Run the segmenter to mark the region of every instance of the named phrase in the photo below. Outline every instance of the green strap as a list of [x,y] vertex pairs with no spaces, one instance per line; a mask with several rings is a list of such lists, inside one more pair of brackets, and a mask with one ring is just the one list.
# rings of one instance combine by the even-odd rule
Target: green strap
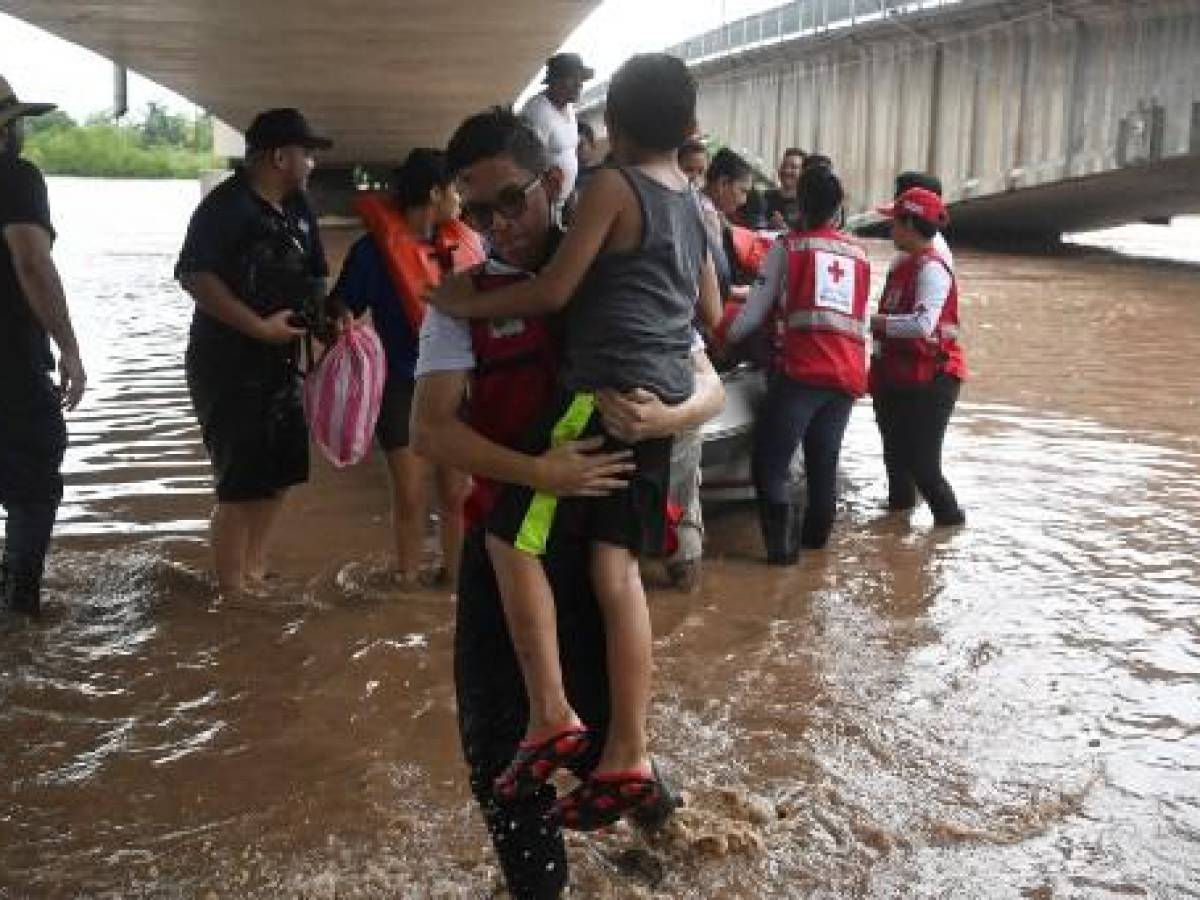
[[[533,497],[514,543],[516,549],[535,556],[541,556],[545,553],[559,498],[553,495],[537,492]],[[595,396],[590,393],[576,393],[564,414],[553,427],[550,444],[554,448],[579,438],[595,411]]]

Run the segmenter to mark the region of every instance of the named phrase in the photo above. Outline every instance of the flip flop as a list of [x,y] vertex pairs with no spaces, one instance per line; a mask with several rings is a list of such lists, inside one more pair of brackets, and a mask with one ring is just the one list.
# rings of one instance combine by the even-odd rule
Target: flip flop
[[546,735],[521,741],[517,751],[509,765],[493,783],[493,792],[499,800],[510,802],[526,798],[536,793],[557,769],[577,761],[586,753],[590,746],[590,738],[588,728],[580,722]]
[[665,776],[659,766],[657,759],[651,759],[652,772],[659,785],[659,794],[657,798],[642,805],[631,811],[628,816],[630,821],[645,832],[653,834],[664,827],[676,811],[685,805],[683,797],[677,785],[672,778]]
[[648,772],[644,770],[610,772],[592,775],[578,787],[555,803],[553,815],[563,827],[581,831],[591,831],[613,825],[624,815],[656,810],[661,803],[663,790],[653,769]]

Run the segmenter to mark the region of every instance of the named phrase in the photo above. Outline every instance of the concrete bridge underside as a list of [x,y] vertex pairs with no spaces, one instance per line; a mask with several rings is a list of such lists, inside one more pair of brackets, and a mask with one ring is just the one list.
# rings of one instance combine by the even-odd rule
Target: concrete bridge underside
[[796,146],[829,154],[847,185],[850,212],[863,213],[890,194],[895,173],[908,169],[935,172],[942,178],[958,231],[1047,235],[1200,211],[1200,0],[800,0],[691,40],[677,50],[689,58],[700,84],[701,129],[773,167],[785,147]]
[[490,0],[486,3],[437,0],[29,0],[0,0],[0,9],[130,67],[199,104],[241,131],[258,110],[275,106],[300,106],[316,126],[338,142],[330,161],[391,162],[412,146],[442,144],[462,116],[490,104],[511,102],[547,57],[597,4],[599,0]]

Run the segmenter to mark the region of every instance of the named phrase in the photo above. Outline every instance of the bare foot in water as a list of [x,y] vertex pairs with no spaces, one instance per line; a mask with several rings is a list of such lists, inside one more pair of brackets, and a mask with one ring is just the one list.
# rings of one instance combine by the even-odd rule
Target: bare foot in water
[[450,573],[445,567],[440,566],[433,569],[423,572],[420,578],[422,586],[434,590],[442,590],[447,589],[453,591],[455,587],[455,580]]
[[263,569],[246,572],[245,581],[246,585],[252,588],[259,588],[266,587],[271,582],[278,580],[280,576],[277,571]]

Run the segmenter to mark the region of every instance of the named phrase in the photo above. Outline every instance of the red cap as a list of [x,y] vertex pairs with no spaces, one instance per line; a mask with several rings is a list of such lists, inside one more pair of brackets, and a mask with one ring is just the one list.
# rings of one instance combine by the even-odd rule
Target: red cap
[[887,218],[895,218],[899,216],[913,216],[941,228],[948,223],[949,218],[942,198],[935,193],[925,188],[913,187],[899,195],[891,205],[877,207],[877,212]]

